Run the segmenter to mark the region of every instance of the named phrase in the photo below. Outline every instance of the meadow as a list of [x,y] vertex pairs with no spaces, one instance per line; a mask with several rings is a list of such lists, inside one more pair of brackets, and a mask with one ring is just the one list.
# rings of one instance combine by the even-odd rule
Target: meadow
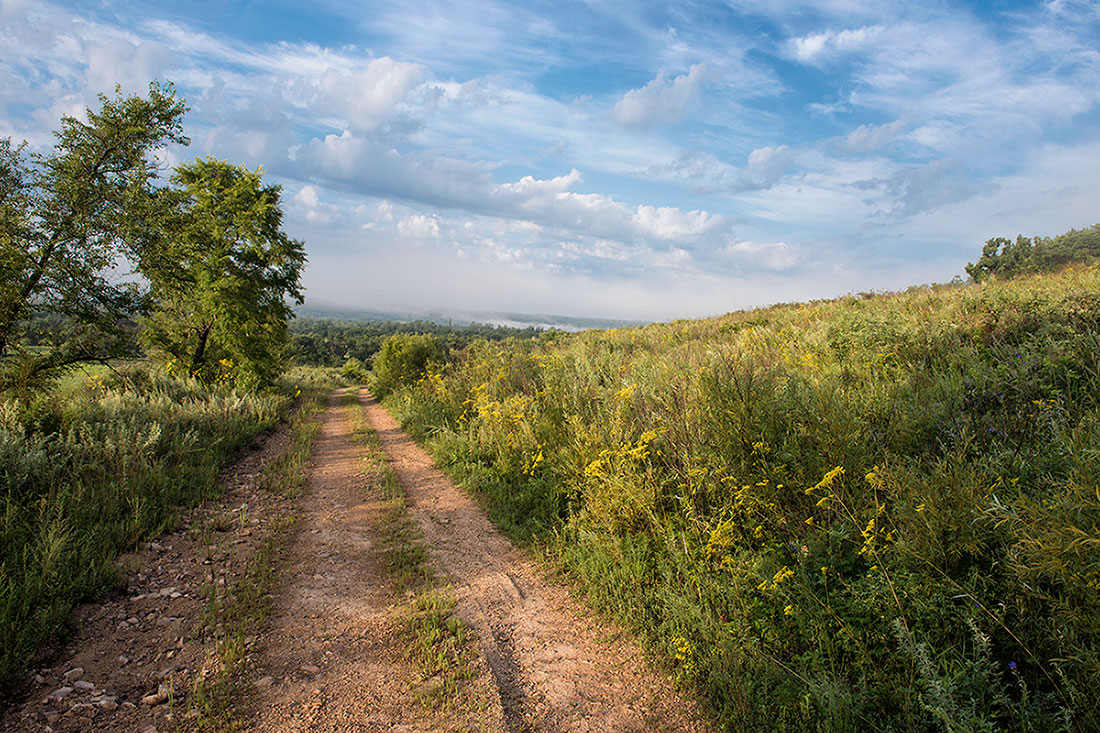
[[655,659],[702,698],[720,724],[731,730],[1047,731],[1100,729],[1100,284],[1100,267],[1075,267],[1053,274],[786,305],[701,320],[492,343],[476,342],[441,359],[428,336],[396,336],[375,360],[375,391],[457,480],[480,497],[493,519],[515,538],[549,557],[595,607],[617,618],[643,640]]
[[117,561],[119,555],[177,525],[182,510],[216,494],[218,474],[239,448],[286,417],[297,396],[329,389],[320,372],[288,374],[274,391],[244,394],[225,386],[204,386],[194,379],[173,377],[142,362],[116,367],[73,372],[49,390],[23,399],[8,398],[0,406],[0,603],[0,685],[15,682],[43,644],[63,633],[71,610],[77,603],[98,597],[126,581]]

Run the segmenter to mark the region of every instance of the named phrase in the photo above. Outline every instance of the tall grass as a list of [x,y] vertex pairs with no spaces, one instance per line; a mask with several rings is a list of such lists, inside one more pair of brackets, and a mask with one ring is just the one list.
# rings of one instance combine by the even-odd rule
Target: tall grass
[[625,621],[693,687],[730,730],[1089,730],[1100,723],[1100,414],[1100,269],[1094,267],[982,286],[928,288],[904,294],[785,305],[707,320],[472,346],[386,401],[456,478],[483,496],[491,515],[515,537],[551,548],[595,604]]
[[67,380],[58,390],[28,403],[9,400],[0,405],[0,648],[0,685],[14,681],[41,643],[58,633],[74,604],[97,595],[119,582],[114,561],[118,554],[176,524],[179,507],[192,505],[212,494],[220,470],[237,449],[284,417],[293,399],[287,394],[248,395],[231,392],[209,392],[193,381],[178,381],[137,366],[120,371]]

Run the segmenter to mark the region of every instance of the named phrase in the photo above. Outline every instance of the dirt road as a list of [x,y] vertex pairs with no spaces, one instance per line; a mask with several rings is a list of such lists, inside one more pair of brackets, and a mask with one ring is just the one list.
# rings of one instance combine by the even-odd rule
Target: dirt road
[[[427,678],[411,653],[408,623],[412,592],[395,589],[385,566],[385,495],[362,467],[363,446],[350,437],[355,407],[341,407],[339,393],[330,399],[315,446],[306,491],[290,505],[255,488],[255,457],[244,474],[231,472],[225,500],[200,510],[187,525],[137,559],[130,595],[81,610],[84,631],[28,684],[25,703],[11,707],[0,723],[3,730],[168,730],[193,728],[200,719],[186,694],[191,680],[208,672],[210,649],[203,649],[199,618],[203,586],[217,581],[217,567],[236,576],[259,541],[286,526],[263,514],[298,516],[279,565],[263,631],[247,640],[244,688],[235,693],[233,717],[240,729],[262,731],[419,731],[450,730],[573,731],[707,730],[694,709],[665,678],[646,667],[639,649],[613,626],[593,618],[571,600],[565,590],[546,583],[531,562],[492,526],[474,502],[452,484],[377,402],[363,391],[358,408],[376,432],[407,497],[407,513],[419,528],[433,570],[457,601],[453,612],[472,632],[470,659],[456,689]],[[192,529],[228,515],[234,521],[213,523],[225,536],[219,541]],[[165,543],[174,548],[165,562]]]

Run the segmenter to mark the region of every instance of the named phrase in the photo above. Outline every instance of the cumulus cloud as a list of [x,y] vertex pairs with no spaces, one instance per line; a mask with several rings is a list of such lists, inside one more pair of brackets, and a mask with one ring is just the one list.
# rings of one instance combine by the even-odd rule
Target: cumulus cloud
[[688,73],[671,78],[663,71],[645,86],[628,92],[617,102],[611,113],[616,122],[627,127],[645,127],[658,123],[677,123],[683,119],[697,99],[704,84],[708,81],[711,74],[710,67],[704,64],[697,64],[690,67]]
[[373,133],[399,116],[400,106],[424,77],[423,68],[417,64],[397,61],[386,56],[370,60],[364,67],[346,71],[330,67],[320,77],[319,84],[326,104],[345,117],[351,130],[358,133]]
[[674,207],[656,207],[644,205],[638,207],[632,220],[641,231],[659,239],[681,241],[701,236],[721,226],[726,221],[724,217],[699,210],[684,212]]
[[318,189],[312,183],[301,187],[297,193],[292,197],[292,203],[300,209],[307,221],[312,223],[327,224],[334,222],[339,216],[341,209],[333,205],[324,203],[320,200]]
[[397,225],[397,229],[401,236],[414,239],[440,239],[439,223],[437,217],[418,214],[414,214],[401,219]]

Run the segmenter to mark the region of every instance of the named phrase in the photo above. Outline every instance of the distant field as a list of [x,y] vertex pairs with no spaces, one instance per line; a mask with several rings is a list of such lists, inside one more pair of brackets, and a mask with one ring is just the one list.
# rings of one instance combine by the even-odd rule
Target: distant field
[[1100,268],[1076,268],[1058,274],[781,306],[702,320],[498,343],[476,342],[387,396],[386,402],[456,478],[481,496],[495,520],[516,537],[550,550],[596,605],[621,619],[643,637],[682,682],[696,689],[730,730],[1096,730],[1100,725],[1100,302]]

